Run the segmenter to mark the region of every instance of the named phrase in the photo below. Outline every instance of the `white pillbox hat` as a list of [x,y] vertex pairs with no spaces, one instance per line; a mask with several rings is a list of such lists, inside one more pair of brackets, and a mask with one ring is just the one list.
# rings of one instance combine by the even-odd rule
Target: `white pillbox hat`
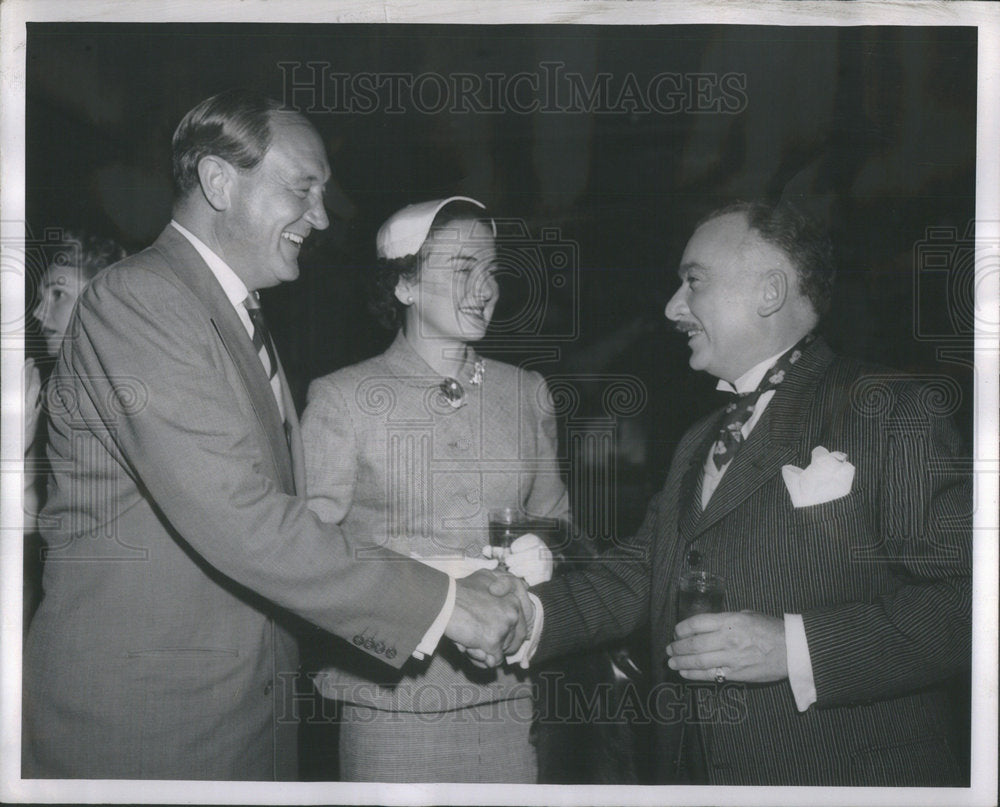
[[[463,201],[485,210],[485,205],[474,199],[462,196],[455,196],[446,198],[408,205],[395,213],[381,225],[376,237],[377,257],[388,259],[400,258],[417,253],[425,240],[437,213],[447,204],[457,201]],[[495,223],[493,229],[496,235]]]

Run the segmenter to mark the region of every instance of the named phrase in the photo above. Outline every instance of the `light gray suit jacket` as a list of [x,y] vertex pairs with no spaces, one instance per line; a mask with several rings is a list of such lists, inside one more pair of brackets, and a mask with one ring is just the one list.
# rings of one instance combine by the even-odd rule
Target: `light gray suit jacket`
[[[464,384],[467,404],[455,410],[437,390],[441,380],[400,334],[384,354],[313,381],[303,417],[308,503],[325,521],[340,524],[359,557],[378,546],[425,557],[482,558],[481,550],[487,542],[487,510],[515,506],[535,516],[568,521],[568,499],[557,459],[557,436],[552,404],[543,378],[536,372],[486,359],[483,385]],[[503,699],[531,696],[522,676],[508,670],[480,671],[456,651],[445,650],[426,662],[410,661],[399,671],[371,664],[366,655],[332,647],[326,660],[336,662],[317,677],[317,684],[326,697],[392,710],[434,712]]]
[[409,657],[444,603],[448,579],[439,572],[387,552],[356,564],[341,529],[321,523],[294,492],[301,489],[301,440],[291,401],[287,397],[288,439],[263,367],[240,320],[209,269],[182,235],[169,226],[152,247],[105,271],[84,291],[51,381],[49,458],[54,468],[41,531],[47,547],[43,598],[25,646],[24,777],[242,779],[292,778],[296,775],[294,716],[289,707],[298,660],[294,641],[283,625],[296,615],[345,638],[379,636],[379,660],[398,667]]

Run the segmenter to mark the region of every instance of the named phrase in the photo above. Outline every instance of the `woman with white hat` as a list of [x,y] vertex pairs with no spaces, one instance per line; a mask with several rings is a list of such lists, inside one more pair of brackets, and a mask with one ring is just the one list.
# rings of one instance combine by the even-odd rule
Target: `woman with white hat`
[[[362,563],[366,546],[383,546],[419,558],[458,577],[497,563],[488,556],[487,512],[495,508],[514,508],[541,519],[568,521],[568,498],[556,462],[556,429],[547,387],[538,373],[480,357],[472,345],[486,335],[498,298],[495,224],[479,202],[462,196],[407,206],[386,220],[377,235],[378,265],[373,308],[383,323],[399,331],[385,353],[312,382],[303,422],[309,504],[324,520],[341,523]],[[341,701],[340,779],[350,781],[535,783],[538,765],[529,737],[534,708],[529,677],[512,662],[495,670],[475,667],[457,648],[442,642],[431,659],[412,659],[399,671],[371,663],[347,644],[332,646],[314,682],[324,697]],[[552,553],[534,533],[517,538],[506,560],[507,569],[534,585],[552,576]],[[355,639],[378,644],[378,635]]]

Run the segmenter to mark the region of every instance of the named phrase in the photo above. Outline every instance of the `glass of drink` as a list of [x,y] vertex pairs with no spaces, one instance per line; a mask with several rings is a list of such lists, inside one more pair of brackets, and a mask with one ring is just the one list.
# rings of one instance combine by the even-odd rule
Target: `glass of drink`
[[493,551],[493,556],[499,560],[498,568],[506,569],[505,557],[509,553],[510,547],[515,539],[530,531],[527,517],[524,512],[516,508],[509,508],[489,509],[488,516],[489,541]]
[[723,611],[726,588],[726,578],[701,570],[685,572],[680,578],[677,599],[677,621],[679,622],[700,613],[717,613]]

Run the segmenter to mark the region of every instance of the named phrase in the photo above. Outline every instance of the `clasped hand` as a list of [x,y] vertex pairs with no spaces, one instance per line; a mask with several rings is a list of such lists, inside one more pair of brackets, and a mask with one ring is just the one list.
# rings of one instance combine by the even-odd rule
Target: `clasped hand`
[[787,658],[783,619],[751,611],[734,612],[698,614],[678,623],[675,628],[675,639],[666,648],[669,667],[687,679],[695,681],[713,681],[721,670],[726,680],[753,683],[773,682],[787,678]]
[[521,578],[507,573],[483,569],[456,581],[456,593],[455,606],[445,634],[461,648],[478,667],[497,667],[505,656],[516,652],[528,635],[535,611],[527,594],[527,586]]

